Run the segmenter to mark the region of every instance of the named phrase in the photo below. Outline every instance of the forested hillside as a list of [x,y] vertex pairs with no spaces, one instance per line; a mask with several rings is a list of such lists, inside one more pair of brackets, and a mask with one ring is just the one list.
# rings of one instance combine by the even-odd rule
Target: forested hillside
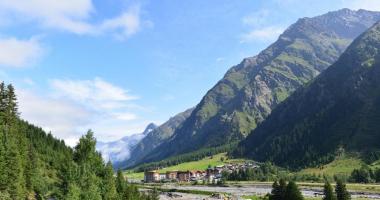
[[46,134],[42,129],[32,125],[20,119],[18,111],[16,94],[12,85],[6,86],[3,82],[0,85],[0,200],[43,199],[53,198],[58,199],[77,200],[81,199],[85,200],[120,199],[155,199],[157,194],[153,193],[145,195],[139,193],[136,187],[127,183],[120,172],[115,179],[113,169],[110,163],[105,164],[100,154],[95,149],[96,141],[91,131],[81,138],[77,146],[73,149],[67,147],[63,141],[54,138],[50,133]]
[[343,152],[350,152],[359,153],[363,159],[370,162],[380,159],[380,78],[380,23],[379,22],[353,42],[337,62],[324,72],[311,83],[297,91],[282,104],[276,108],[268,118],[240,144],[239,148],[235,151],[235,155],[243,155],[261,161],[271,161],[278,165],[296,168],[330,162],[337,155]]
[[302,18],[292,25],[280,36],[278,40],[256,56],[244,59],[241,63],[230,69],[226,74],[203,98],[191,114],[174,132],[172,136],[163,142],[138,162],[156,161],[204,148],[221,145],[242,140],[266,118],[274,108],[278,105],[298,88],[314,78],[337,60],[349,44],[360,34],[380,19],[380,13],[362,10],[354,11],[347,9],[343,9],[312,18]]

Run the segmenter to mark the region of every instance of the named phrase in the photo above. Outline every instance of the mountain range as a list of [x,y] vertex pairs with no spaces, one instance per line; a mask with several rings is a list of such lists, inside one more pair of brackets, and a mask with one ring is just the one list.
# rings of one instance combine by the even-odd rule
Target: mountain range
[[118,168],[122,167],[126,160],[129,159],[131,150],[134,149],[137,144],[145,137],[151,132],[155,130],[158,126],[153,123],[150,123],[145,129],[142,133],[133,134],[129,136],[124,137],[119,140],[110,142],[100,142],[102,141],[97,142],[96,147],[97,151],[101,152],[102,156],[105,161],[111,161],[113,164],[114,168]]
[[[190,152],[203,148],[217,146],[242,140],[258,126],[271,112],[275,108],[296,90],[309,82],[335,62],[353,40],[380,19],[380,13],[363,10],[354,11],[347,9],[343,9],[312,18],[302,18],[288,28],[279,36],[278,40],[256,56],[243,59],[241,63],[231,68],[219,82],[211,89],[207,93],[192,112],[188,112],[189,116],[182,118],[182,122],[176,124],[175,128],[158,133],[155,137],[162,138],[157,142],[150,143],[149,150],[143,153],[132,153],[130,159],[125,163],[135,164],[161,160],[172,156]],[[137,146],[144,146],[138,152],[144,151],[146,144],[143,139]]]
[[124,167],[133,166],[146,156],[150,154],[154,149],[172,136],[175,130],[180,127],[185,120],[189,117],[193,110],[193,107],[171,118],[166,122],[147,134],[132,150],[130,159],[124,162]]
[[380,158],[380,56],[380,21],[355,40],[342,55],[339,60],[310,83],[298,90],[283,103],[277,107],[265,121],[248,136],[246,140],[241,143],[235,153],[261,161],[271,161],[278,165],[294,168],[299,168],[324,162],[328,162],[343,151],[358,153],[366,160],[372,161]]

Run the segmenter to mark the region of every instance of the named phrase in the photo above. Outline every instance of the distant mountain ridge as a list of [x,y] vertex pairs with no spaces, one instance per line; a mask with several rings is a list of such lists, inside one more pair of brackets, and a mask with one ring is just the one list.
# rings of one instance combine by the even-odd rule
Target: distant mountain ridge
[[191,114],[174,132],[171,137],[163,141],[148,154],[136,162],[144,162],[157,161],[171,156],[189,152],[202,148],[212,146],[217,146],[228,143],[242,140],[270,114],[272,110],[298,88],[311,80],[337,60],[352,40],[380,19],[380,13],[362,10],[354,11],[347,9],[343,9],[312,18],[302,18],[292,25],[280,36],[278,40],[256,56],[244,59],[240,64],[231,68],[226,74],[203,98]]
[[261,161],[271,161],[282,166],[297,168],[309,165],[316,165],[331,161],[338,151],[346,151],[360,153],[363,159],[372,161],[380,158],[380,47],[380,21],[354,41],[337,62],[319,76],[310,84],[298,90],[283,103],[275,109],[268,118],[243,141],[235,152],[235,155],[243,155]]
[[163,142],[171,137],[176,129],[180,127],[185,120],[189,117],[193,110],[193,107],[171,118],[166,122],[147,134],[147,136],[145,137],[135,146],[131,152],[131,156],[128,160],[123,163],[123,166],[126,167],[132,166],[139,162],[143,158],[151,153],[154,148],[158,146]]
[[110,142],[97,142],[96,149],[102,153],[102,155],[103,159],[107,161],[110,160],[113,164],[114,168],[120,168],[124,163],[128,158],[129,160],[131,150],[135,148],[135,147],[138,143],[139,142],[151,132],[155,130],[158,126],[153,123],[150,123],[145,129],[142,133],[135,134],[128,136],[124,137],[121,139],[116,141]]

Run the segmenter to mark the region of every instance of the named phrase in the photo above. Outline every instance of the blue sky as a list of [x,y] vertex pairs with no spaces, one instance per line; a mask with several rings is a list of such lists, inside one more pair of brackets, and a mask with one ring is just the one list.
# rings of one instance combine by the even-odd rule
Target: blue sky
[[156,1],[148,0],[0,0],[0,78],[6,82],[14,84],[18,92],[21,116],[31,122],[44,128],[71,145],[89,128],[93,129],[98,139],[104,141],[111,141],[132,133],[141,132],[149,122],[161,123],[178,113],[197,104],[205,93],[219,80],[230,67],[240,62],[244,57],[253,56],[273,42],[284,29],[301,17],[311,17],[342,8],[380,10],[380,1],[376,0],[227,0],[195,0],[187,1],[165,0]]

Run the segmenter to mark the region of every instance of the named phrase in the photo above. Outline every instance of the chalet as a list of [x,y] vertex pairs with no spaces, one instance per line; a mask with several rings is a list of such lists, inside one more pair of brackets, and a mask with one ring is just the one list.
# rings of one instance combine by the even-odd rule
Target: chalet
[[161,181],[166,180],[166,173],[160,173],[159,176],[159,180]]
[[156,171],[148,171],[144,173],[144,182],[148,183],[151,182],[156,182],[160,181],[160,174]]
[[179,182],[189,182],[191,177],[191,172],[189,171],[178,171],[177,174],[177,178]]
[[190,175],[191,175],[190,179],[193,181],[198,180],[204,177],[205,175],[206,177],[206,172],[204,171],[196,170],[192,170],[194,171],[190,171]]

